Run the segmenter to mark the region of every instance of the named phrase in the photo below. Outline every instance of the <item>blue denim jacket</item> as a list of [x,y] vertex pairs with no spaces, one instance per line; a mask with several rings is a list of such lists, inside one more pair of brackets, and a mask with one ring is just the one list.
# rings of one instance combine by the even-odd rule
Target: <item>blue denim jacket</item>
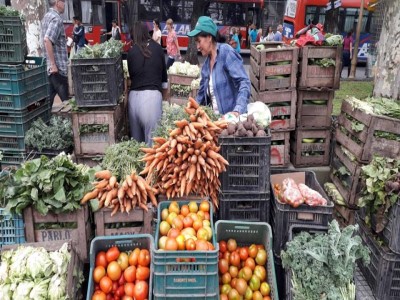
[[[212,74],[213,78],[213,85],[218,107],[220,114],[225,114],[229,112],[236,111],[242,114],[247,112],[247,106],[250,95],[250,80],[244,68],[242,58],[230,45],[217,43],[217,55]],[[207,57],[202,68],[200,85],[196,100],[199,104],[206,105],[207,103],[207,92],[209,83],[210,69],[210,57]]]

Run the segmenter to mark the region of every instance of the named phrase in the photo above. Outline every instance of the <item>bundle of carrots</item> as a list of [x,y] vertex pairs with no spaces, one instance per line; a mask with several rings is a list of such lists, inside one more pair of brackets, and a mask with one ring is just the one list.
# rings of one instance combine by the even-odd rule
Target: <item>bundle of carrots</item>
[[154,144],[152,148],[144,148],[140,149],[146,154],[143,159],[146,163],[145,169],[139,175],[147,174],[146,182],[152,182],[154,187],[162,194],[164,194],[169,198],[179,196],[181,197],[193,194],[211,198],[215,207],[218,208],[218,200],[217,195],[221,184],[218,177],[219,173],[225,171],[228,163],[219,153],[220,147],[217,146],[217,136],[223,129],[227,128],[227,122],[223,121],[217,121],[213,122],[199,105],[193,98],[189,98],[185,111],[189,114],[189,121],[185,119],[175,122],[176,128],[171,131],[168,139],[157,137],[153,138]]
[[94,187],[93,190],[85,195],[80,202],[82,205],[92,199],[99,199],[99,209],[103,207],[107,207],[112,209],[111,216],[115,215],[119,208],[121,212],[126,212],[128,213],[137,206],[147,211],[148,211],[147,203],[148,197],[153,205],[157,206],[157,202],[155,196],[154,191],[142,177],[133,172],[131,175],[127,175],[123,182],[119,184],[116,177],[108,170],[104,170],[95,173],[95,177],[99,180],[93,183]]

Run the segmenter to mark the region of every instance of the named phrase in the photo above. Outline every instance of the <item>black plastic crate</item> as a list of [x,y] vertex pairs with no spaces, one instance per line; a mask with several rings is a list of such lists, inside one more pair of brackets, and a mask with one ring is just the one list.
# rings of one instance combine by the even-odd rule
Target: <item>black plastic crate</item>
[[270,154],[271,136],[268,132],[266,137],[219,137],[218,141],[221,147],[220,153],[230,164],[226,167],[227,171],[220,174],[221,182],[221,191],[225,193],[246,192],[268,192],[269,188],[270,162]]
[[270,217],[270,193],[221,193],[219,199],[219,220],[249,221],[258,222],[264,222],[269,223]]
[[90,107],[113,106],[117,105],[119,99],[123,92],[124,86],[124,82],[122,62],[121,56],[113,58],[85,59],[71,59],[71,68],[73,79],[75,97],[78,107]]
[[23,62],[24,58],[27,53],[27,47],[25,25],[19,16],[0,16],[0,63],[14,63]]
[[358,265],[367,282],[371,288],[375,297],[380,300],[396,300],[400,299],[400,255],[394,253],[388,248],[379,244],[376,240],[372,233],[366,226],[364,222],[359,217],[356,213],[356,220],[359,226],[359,232],[364,245],[370,250],[370,265],[364,266],[361,262]]
[[[316,226],[323,226],[327,227],[333,216],[334,203],[328,198],[323,189],[317,180],[314,172],[310,171],[304,171],[305,175],[305,184],[312,189],[318,192],[327,200],[328,204],[327,206],[314,206],[314,207],[303,204],[296,208],[290,206],[290,205],[281,203],[277,200],[271,186],[271,207],[272,205],[271,221],[274,239],[274,253],[279,254],[288,240],[290,226],[295,225],[307,225],[310,229]],[[299,171],[286,169],[272,169],[272,175],[276,174],[293,173]]]

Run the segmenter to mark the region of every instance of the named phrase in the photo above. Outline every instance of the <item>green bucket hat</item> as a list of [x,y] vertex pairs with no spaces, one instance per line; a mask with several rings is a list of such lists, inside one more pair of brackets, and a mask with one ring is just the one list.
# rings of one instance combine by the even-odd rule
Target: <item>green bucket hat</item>
[[217,27],[211,18],[207,16],[201,16],[198,20],[194,30],[190,31],[187,35],[190,37],[192,37],[196,36],[202,32],[205,32],[210,34],[215,37],[216,37],[218,31]]

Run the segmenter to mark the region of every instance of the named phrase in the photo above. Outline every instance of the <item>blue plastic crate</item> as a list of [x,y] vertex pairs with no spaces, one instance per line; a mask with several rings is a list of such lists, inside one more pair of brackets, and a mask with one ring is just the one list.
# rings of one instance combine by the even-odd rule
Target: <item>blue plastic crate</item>
[[24,222],[22,216],[14,214],[9,214],[4,208],[0,208],[0,249],[4,245],[8,245],[25,243]]
[[[153,237],[149,234],[137,234],[135,235],[107,236],[99,236],[94,238],[91,243],[90,250],[90,267],[89,280],[86,299],[91,300],[95,285],[93,279],[93,274],[95,266],[95,262],[96,254],[101,251],[106,251],[110,248],[114,246],[118,247],[120,251],[131,251],[137,248],[144,249],[148,249],[151,255],[154,247],[154,241]],[[150,268],[149,289],[149,295],[148,300],[152,300],[153,280],[153,268],[151,264]]]
[[44,84],[40,86],[22,94],[18,95],[12,95],[0,94],[0,111],[11,111],[13,112],[25,109],[32,104],[36,102],[49,96],[49,88],[48,84]]
[[24,63],[13,65],[0,64],[0,95],[21,95],[25,93],[35,89],[46,84],[48,84],[48,80],[46,66],[46,62],[45,58],[41,57],[27,57]]
[[25,136],[26,131],[31,127],[31,125],[36,119],[41,118],[46,124],[50,119],[50,107],[49,103],[42,103],[42,105],[35,107],[30,111],[26,109],[18,113],[5,112],[0,112],[0,136]]
[[11,151],[25,151],[25,137],[23,136],[0,136],[0,151],[6,152]]
[[232,221],[218,220],[215,225],[217,242],[223,241],[227,241],[232,238],[236,240],[238,246],[249,246],[252,244],[262,244],[267,252],[267,256],[268,258],[265,267],[267,271],[267,280],[271,290],[270,294],[271,300],[279,300],[275,270],[274,259],[272,249],[272,231],[269,224],[262,222],[254,222]]
[[0,16],[0,63],[14,63],[23,62],[26,54],[27,54],[27,48],[26,37],[25,24],[21,20],[19,16]]
[[[154,275],[154,285],[153,298],[156,299],[219,299],[218,270],[218,245],[214,234],[211,241],[216,250],[208,251],[164,251],[158,249],[158,241],[160,237],[159,227],[157,225],[155,239],[156,243],[153,253]],[[164,201],[159,203],[157,212],[158,224],[161,222],[161,211],[170,205],[171,201]],[[211,227],[214,233],[213,222],[213,215],[212,206],[210,203],[210,217]],[[179,206],[190,203],[191,202],[182,200],[178,202]],[[185,262],[184,259],[191,259],[191,262]],[[194,201],[199,204],[202,201]]]
[[3,157],[1,163],[2,169],[6,169],[12,167],[18,167],[29,158],[25,151],[7,151],[2,153]]

